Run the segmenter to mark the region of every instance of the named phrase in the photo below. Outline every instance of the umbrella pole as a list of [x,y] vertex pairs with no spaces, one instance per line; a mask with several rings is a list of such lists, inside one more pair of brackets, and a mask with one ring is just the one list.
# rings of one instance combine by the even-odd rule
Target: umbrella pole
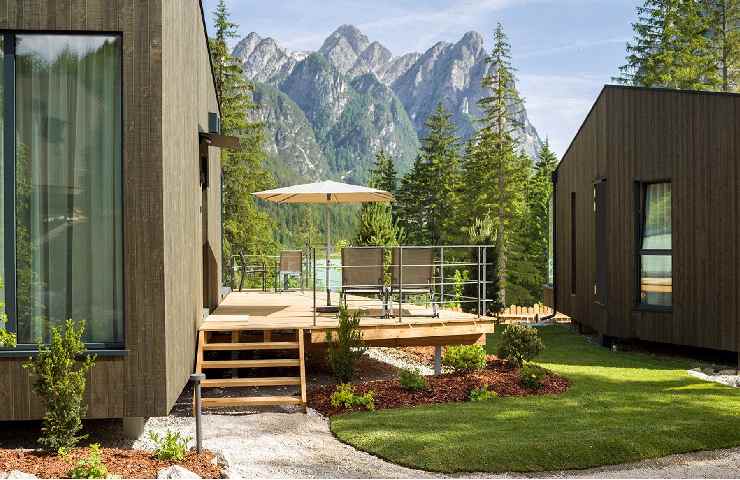
[[327,202],[326,209],[326,251],[325,272],[326,294],[326,305],[331,306],[330,289],[330,240],[331,236],[329,204]]

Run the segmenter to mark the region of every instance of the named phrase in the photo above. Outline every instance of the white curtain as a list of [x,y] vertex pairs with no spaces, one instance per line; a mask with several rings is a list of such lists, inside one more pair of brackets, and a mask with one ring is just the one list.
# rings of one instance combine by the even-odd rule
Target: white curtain
[[70,319],[87,321],[87,341],[93,343],[119,343],[123,338],[122,277],[121,137],[121,47],[119,38],[87,35],[33,35],[17,35],[16,94],[16,116],[18,141],[16,167],[16,203],[17,301],[19,343],[30,343],[47,336],[50,326]]

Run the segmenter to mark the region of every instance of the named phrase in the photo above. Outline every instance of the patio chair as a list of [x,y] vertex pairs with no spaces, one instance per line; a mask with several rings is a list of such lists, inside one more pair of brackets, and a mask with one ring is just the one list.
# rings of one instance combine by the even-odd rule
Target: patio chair
[[298,277],[299,279],[301,291],[303,291],[303,252],[300,250],[285,250],[280,252],[278,273],[283,281],[283,291],[288,291],[289,287],[288,282],[290,277]]
[[392,250],[391,285],[389,295],[398,294],[402,304],[404,295],[415,295],[428,294],[432,305],[432,317],[438,317],[439,315],[435,301],[434,279],[434,256],[432,247],[405,247],[401,249],[395,246]]
[[383,259],[384,251],[382,247],[347,247],[342,249],[342,274],[341,301],[347,306],[347,294],[377,295],[383,303],[383,310],[382,315],[386,317],[387,309],[385,299],[385,292]]
[[245,278],[254,275],[261,275],[262,279],[262,291],[267,292],[266,281],[266,277],[268,270],[264,262],[260,262],[256,264],[248,264],[245,256],[243,252],[239,252],[239,258],[242,265],[234,264],[234,272],[240,271],[241,274],[239,280],[238,291],[242,291]]

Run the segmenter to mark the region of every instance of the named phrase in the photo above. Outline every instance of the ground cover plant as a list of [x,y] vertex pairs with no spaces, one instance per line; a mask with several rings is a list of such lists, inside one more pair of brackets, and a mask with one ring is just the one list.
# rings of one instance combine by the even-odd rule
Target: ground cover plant
[[190,441],[190,437],[183,436],[178,432],[174,432],[167,430],[163,436],[155,432],[150,432],[149,436],[154,444],[154,457],[160,460],[164,460],[183,461],[188,450],[186,445]]
[[411,391],[424,390],[428,385],[426,378],[417,371],[413,370],[402,370],[399,374],[399,382],[402,388]]
[[486,367],[486,353],[483,345],[458,345],[447,347],[442,358],[442,365],[450,368],[456,372],[461,372],[470,371]]
[[[589,342],[566,327],[552,326],[538,329],[547,348],[538,358],[537,363],[570,380],[570,389],[561,395],[500,396],[495,401],[462,403],[380,410],[371,415],[359,412],[332,417],[331,429],[339,439],[360,449],[405,466],[442,472],[469,471],[538,471],[582,468],[635,461],[682,452],[732,447],[740,444],[740,390],[688,376],[686,370],[696,366],[696,362],[677,358],[663,358],[642,353],[614,352]],[[489,337],[488,352],[496,352],[500,333]]]

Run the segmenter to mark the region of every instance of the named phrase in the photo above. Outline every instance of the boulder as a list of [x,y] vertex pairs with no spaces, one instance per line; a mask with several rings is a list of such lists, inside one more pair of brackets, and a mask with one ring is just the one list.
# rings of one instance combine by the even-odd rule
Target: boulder
[[13,470],[3,476],[0,475],[0,477],[9,480],[18,480],[35,479],[39,478],[34,475],[17,470]]
[[178,465],[173,465],[169,467],[161,470],[157,473],[157,479],[198,479],[202,478],[193,472]]
[[721,369],[723,370],[719,370],[718,374],[721,375],[737,375],[738,373],[738,371],[734,369]]
[[706,368],[702,369],[702,372],[707,375],[714,375],[715,373],[715,369],[713,368]]

